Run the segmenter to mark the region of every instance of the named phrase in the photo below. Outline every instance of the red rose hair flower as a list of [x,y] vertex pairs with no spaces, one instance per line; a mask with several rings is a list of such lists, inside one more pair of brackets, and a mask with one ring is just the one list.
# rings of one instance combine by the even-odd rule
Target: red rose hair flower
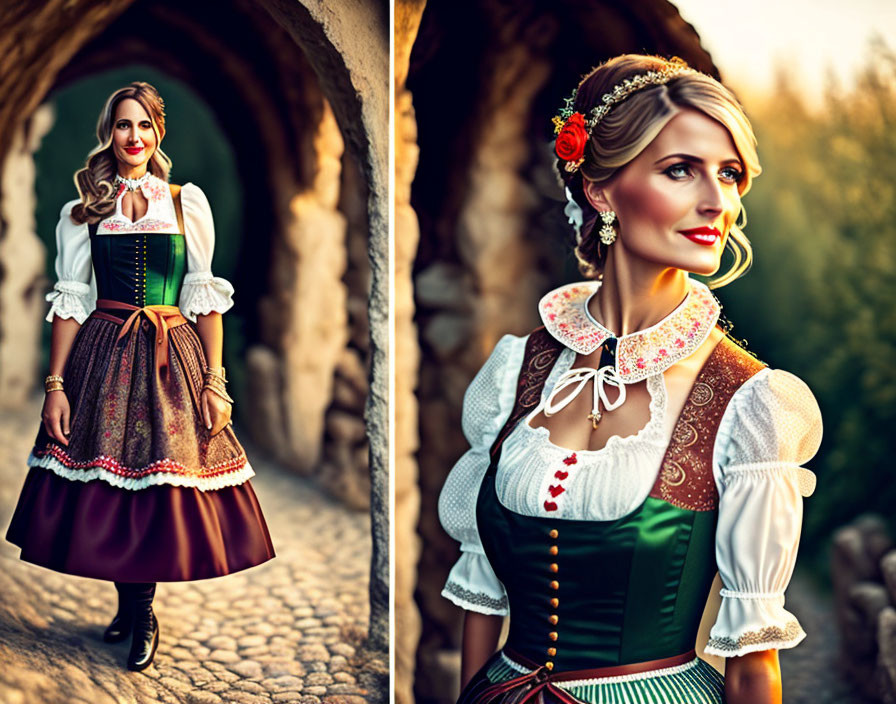
[[568,162],[566,166],[567,170],[575,170],[580,165],[584,158],[585,148],[589,137],[582,113],[574,112],[565,122],[560,129],[555,144],[555,153],[561,159]]

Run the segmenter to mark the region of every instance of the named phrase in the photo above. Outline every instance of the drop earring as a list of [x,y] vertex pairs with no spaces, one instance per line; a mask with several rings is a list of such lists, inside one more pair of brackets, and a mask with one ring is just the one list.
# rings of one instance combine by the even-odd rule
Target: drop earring
[[616,231],[612,226],[613,221],[616,219],[616,215],[614,211],[607,211],[605,212],[600,212],[600,216],[604,224],[603,225],[599,232],[600,239],[603,244],[609,246],[616,240],[617,235]]

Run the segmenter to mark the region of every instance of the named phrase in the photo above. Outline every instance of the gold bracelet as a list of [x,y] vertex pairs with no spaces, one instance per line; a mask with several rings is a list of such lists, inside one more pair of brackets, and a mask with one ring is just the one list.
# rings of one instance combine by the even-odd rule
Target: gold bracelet
[[56,375],[50,375],[45,378],[45,392],[49,393],[50,391],[63,390],[63,377]]
[[205,375],[211,375],[222,380],[223,382],[227,382],[226,374],[226,370],[224,366],[218,367],[211,367],[205,366]]
[[223,387],[218,386],[207,383],[203,386],[203,390],[208,390],[217,395],[222,399],[232,405],[234,404],[234,401],[229,395]]

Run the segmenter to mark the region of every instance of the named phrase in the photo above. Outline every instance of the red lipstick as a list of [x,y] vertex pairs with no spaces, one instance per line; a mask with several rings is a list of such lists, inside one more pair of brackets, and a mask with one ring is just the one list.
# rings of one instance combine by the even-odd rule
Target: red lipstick
[[125,151],[129,154],[135,155],[138,154],[143,151],[144,147],[125,147]]
[[679,231],[679,232],[693,242],[706,246],[714,245],[717,240],[721,238],[721,233],[715,228],[706,226]]

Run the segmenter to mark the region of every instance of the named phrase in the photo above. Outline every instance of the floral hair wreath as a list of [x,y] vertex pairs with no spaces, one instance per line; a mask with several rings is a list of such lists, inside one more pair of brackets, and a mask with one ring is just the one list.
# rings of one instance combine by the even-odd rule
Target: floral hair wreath
[[564,168],[567,172],[575,173],[584,162],[585,148],[592,132],[613,106],[624,100],[630,95],[646,87],[665,84],[674,78],[684,74],[697,73],[682,60],[676,57],[670,60],[670,65],[659,70],[646,72],[624,80],[602,96],[600,104],[591,109],[588,119],[581,113],[573,109],[578,90],[574,90],[571,96],[565,100],[564,105],[552,119],[556,136],[554,149],[558,158],[565,162]]

